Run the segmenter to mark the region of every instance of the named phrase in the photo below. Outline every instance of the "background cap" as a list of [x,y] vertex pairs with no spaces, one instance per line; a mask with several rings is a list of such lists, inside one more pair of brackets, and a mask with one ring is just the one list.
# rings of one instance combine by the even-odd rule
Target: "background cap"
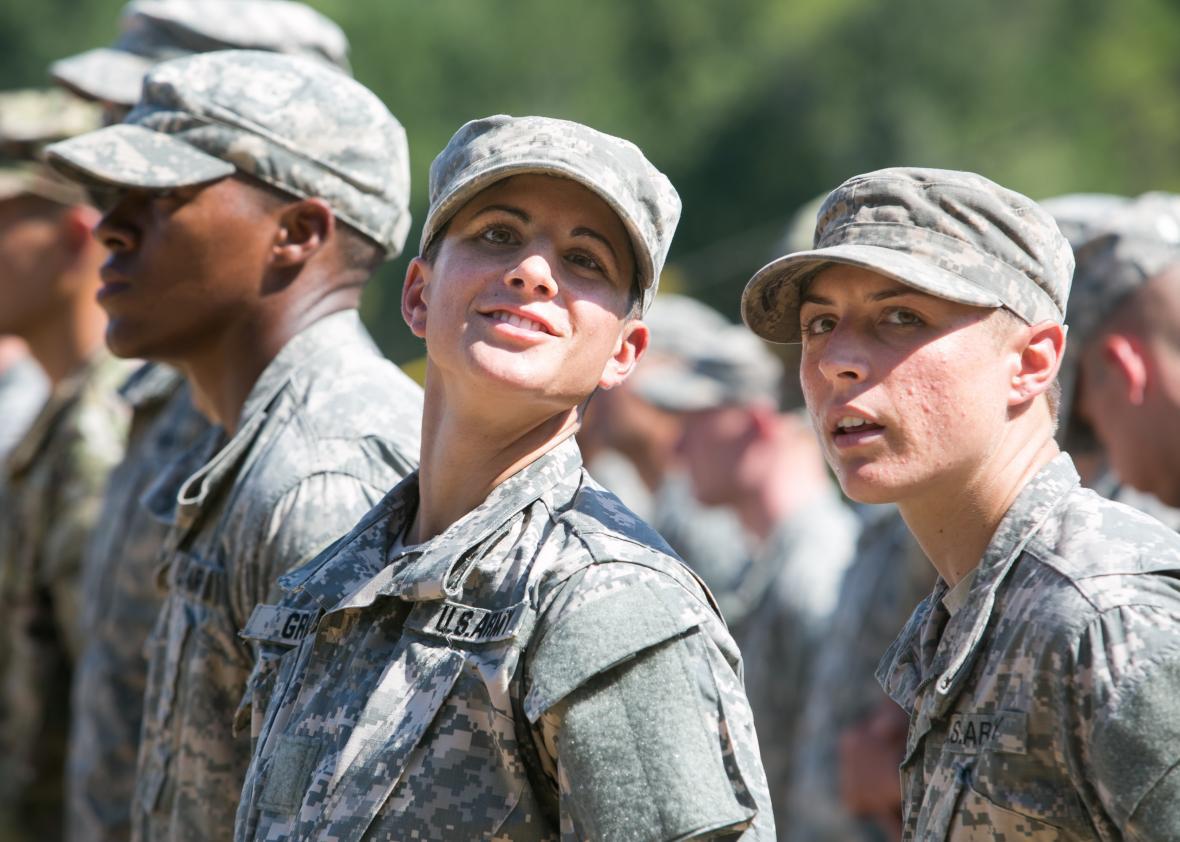
[[322,198],[339,218],[380,244],[390,259],[400,253],[409,228],[409,161],[404,128],[373,93],[325,64],[297,57],[257,51],[223,51],[190,56],[155,66],[145,79],[142,98],[124,122],[48,147],[48,161],[69,176],[86,183],[124,188],[162,189],[210,182],[240,171],[295,197]]
[[52,63],[50,73],[56,82],[87,98],[131,106],[139,99],[143,78],[151,67],[157,63],[195,53],[234,49],[245,49],[280,52],[319,59],[350,73],[347,38],[338,25],[310,7],[292,0],[135,0],[124,7],[120,22],[121,34],[113,45],[88,51]]
[[1059,229],[1075,251],[1098,232],[1108,227],[1113,216],[1131,203],[1132,199],[1120,195],[1094,193],[1088,194],[1079,193],[1058,196],[1042,200],[1040,204],[1054,219]]
[[[763,402],[778,407],[783,370],[782,362],[747,327],[726,323],[717,324],[705,314],[683,312],[671,314],[679,323],[676,327],[680,338],[645,358],[631,380],[633,389],[642,398],[657,407],[672,412],[690,412],[737,405],[742,406]],[[661,305],[658,299],[652,309],[653,316]],[[653,346],[658,326],[653,328]],[[695,341],[685,341],[691,334]]]
[[747,285],[742,298],[742,316],[754,332],[773,342],[799,341],[799,285],[832,262],[866,268],[933,295],[972,306],[1008,309],[1027,322],[1063,320],[1073,266],[1072,250],[1051,217],[1033,201],[974,173],[923,168],[891,168],[853,177],[829,194],[818,215],[813,249],[781,257],[757,272]]
[[498,115],[464,124],[430,165],[430,204],[420,243],[422,253],[455,213],[480,191],[510,176],[529,173],[554,175],[574,180],[600,196],[619,216],[630,236],[636,259],[644,311],[651,304],[680,214],[681,202],[669,180],[657,170],[634,144],[575,122],[536,116],[517,117]]
[[61,178],[41,161],[41,151],[45,144],[94,129],[100,124],[100,111],[94,104],[83,101],[59,89],[27,89],[0,92],[0,200],[27,194],[34,195],[66,205],[87,202],[87,196],[82,188]]

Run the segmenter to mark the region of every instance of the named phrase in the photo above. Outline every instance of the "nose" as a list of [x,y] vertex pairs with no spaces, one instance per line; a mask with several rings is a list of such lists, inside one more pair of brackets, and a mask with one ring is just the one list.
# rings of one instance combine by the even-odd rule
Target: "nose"
[[523,259],[505,274],[505,282],[512,287],[528,294],[547,299],[555,296],[559,288],[552,271],[550,261],[540,254],[533,253]]
[[819,350],[817,363],[820,373],[830,381],[844,381],[859,382],[867,377],[869,369],[869,358],[862,342],[858,341],[853,331],[845,329],[843,325],[837,325]]
[[93,231],[94,237],[112,253],[119,253],[131,251],[135,248],[137,240],[136,228],[130,223],[126,200],[119,200],[107,210]]

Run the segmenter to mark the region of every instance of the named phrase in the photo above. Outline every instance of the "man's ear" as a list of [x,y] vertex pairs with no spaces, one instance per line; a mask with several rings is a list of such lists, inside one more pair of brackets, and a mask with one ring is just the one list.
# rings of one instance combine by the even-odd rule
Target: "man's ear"
[[1104,336],[1099,340],[1101,344],[1099,349],[1102,363],[1113,371],[1117,377],[1120,391],[1128,403],[1135,406],[1142,406],[1145,401],[1149,376],[1146,348],[1140,339],[1133,335],[1113,333]]
[[1020,347],[1017,369],[1012,378],[1008,400],[1009,406],[1014,407],[1028,402],[1037,396],[1046,393],[1055,381],[1059,370],[1065,346],[1065,331],[1062,325],[1050,320],[1029,326],[1020,332],[1022,347]]
[[598,384],[600,388],[607,389],[613,388],[626,380],[647,349],[651,334],[645,323],[637,319],[630,319],[625,321],[615,347],[604,368]]
[[302,265],[323,249],[335,234],[336,222],[331,208],[322,199],[312,198],[290,203],[282,208],[277,221],[275,240],[272,247],[273,265],[279,268],[287,268]]
[[401,310],[403,319],[414,335],[420,338],[425,338],[428,305],[426,295],[426,288],[430,280],[431,266],[420,257],[415,257],[409,263],[403,285],[401,300]]

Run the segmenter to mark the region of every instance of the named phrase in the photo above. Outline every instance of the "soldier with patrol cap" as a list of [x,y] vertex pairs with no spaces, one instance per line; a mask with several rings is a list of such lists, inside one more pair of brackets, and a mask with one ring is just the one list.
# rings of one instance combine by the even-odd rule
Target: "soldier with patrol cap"
[[197,404],[218,426],[155,481],[143,503],[169,524],[159,581],[169,590],[148,644],[149,666],[133,814],[133,838],[148,840],[226,839],[248,760],[248,740],[232,733],[233,715],[255,657],[252,647],[237,635],[256,605],[274,597],[276,577],[310,558],[348,528],[416,463],[421,390],[378,352],[355,311],[362,288],[377,265],[400,252],[408,227],[408,159],[403,128],[372,93],[324,62],[257,51],[223,51],[190,56],[155,66],[144,79],[143,96],[125,122],[54,146],[47,152],[56,167],[98,190],[110,190],[110,207],[95,232],[113,254],[103,269],[102,303],[111,318],[106,340],[115,353],[171,363],[185,373]]
[[[83,564],[83,588],[87,596],[81,613],[84,647],[75,667],[71,693],[71,721],[67,775],[67,838],[79,842],[116,842],[130,837],[131,807],[147,668],[141,651],[162,603],[154,574],[168,526],[139,504],[139,499],[162,470],[205,435],[210,424],[195,408],[182,374],[167,364],[149,362],[139,368],[119,391],[133,412],[127,455],[111,475],[103,501],[103,511],[89,541]],[[54,63],[54,78],[87,99],[110,103],[108,118],[117,123],[138,98],[144,74],[159,61],[188,54],[230,48],[262,49],[299,54],[329,62],[347,72],[347,41],[337,25],[308,7],[284,0],[135,0],[123,10],[120,39],[114,44]]]
[[1108,225],[1078,248],[1074,288],[1069,314],[1071,353],[1077,360],[1076,410],[1097,436],[1118,479],[1174,508],[1180,506],[1180,444],[1173,432],[1180,427],[1180,196],[1149,192],[1114,214]]
[[655,534],[585,473],[574,437],[581,405],[594,390],[622,383],[648,344],[648,330],[639,317],[652,299],[681,205],[673,188],[634,145],[578,124],[549,118],[494,116],[462,126],[433,164],[420,256],[408,268],[402,299],[405,321],[426,343],[428,359],[422,466],[331,548],[283,581],[284,601],[257,610],[244,633],[264,647],[250,686],[256,748],[235,826],[237,840],[361,838],[386,841],[418,838],[597,839],[773,838],[773,823],[736,649],[702,585]]
[[785,807],[804,698],[815,665],[814,654],[823,636],[853,550],[860,524],[835,491],[806,416],[780,410],[782,363],[744,325],[731,325],[698,338],[694,348],[677,359],[641,368],[634,381],[637,392],[656,406],[679,415],[683,425],[679,449],[699,500],[708,505],[727,507],[743,524],[746,562],[725,588],[714,591],[743,656],[745,685],[752,708],[780,833],[792,823]]
[[777,341],[802,341],[801,383],[824,451],[847,495],[863,502],[895,502],[942,578],[883,658],[879,675],[887,691],[911,716],[902,776],[906,839],[1180,839],[1180,537],[1145,515],[1081,488],[1071,462],[1054,444],[1054,383],[1065,342],[1063,320],[1074,258],[1049,214],[1024,197],[971,173],[898,167],[851,178],[829,195],[818,218],[814,248],[775,260],[752,278],[743,297],[743,316],[758,334]]
[[54,175],[39,159],[43,144],[98,125],[97,109],[62,91],[29,90],[0,93],[0,334],[13,334],[24,340],[51,383],[51,394],[7,456],[0,479],[0,806],[0,839],[51,839],[59,836],[70,667],[81,646],[79,572],[85,541],[97,517],[106,476],[123,454],[127,417],[115,391],[130,369],[103,349],[104,314],[94,299],[105,251],[89,235],[98,215],[82,189]]

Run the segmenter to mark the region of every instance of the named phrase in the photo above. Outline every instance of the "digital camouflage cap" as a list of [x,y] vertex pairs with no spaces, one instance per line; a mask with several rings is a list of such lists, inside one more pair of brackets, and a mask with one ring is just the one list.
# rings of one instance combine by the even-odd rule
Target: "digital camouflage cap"
[[85,191],[57,175],[41,161],[41,152],[45,144],[95,129],[100,123],[100,113],[97,107],[61,90],[24,89],[0,92],[0,200],[26,195],[34,195],[62,204],[69,205],[86,201]]
[[230,49],[246,49],[279,52],[319,59],[350,73],[347,38],[338,25],[310,7],[291,0],[134,0],[124,7],[120,22],[121,34],[112,46],[91,50],[54,62],[49,69],[54,80],[86,98],[132,107],[139,98],[144,76],[157,63],[192,54]]
[[640,149],[630,142],[571,121],[535,116],[517,117],[497,115],[464,124],[430,165],[430,204],[420,243],[422,253],[455,213],[482,190],[512,175],[541,174],[570,178],[600,196],[617,215],[628,232],[635,255],[644,311],[655,296],[659,279],[681,211],[681,200],[669,180],[647,160]]
[[295,197],[323,199],[340,219],[380,244],[390,259],[401,252],[410,225],[408,148],[403,127],[376,96],[354,80],[321,63],[298,57],[258,51],[224,51],[195,55],[156,65],[145,79],[142,98],[124,122],[48,147],[49,162],[74,179],[97,186],[159,190],[211,182],[241,171]]
[[828,265],[838,263],[868,269],[935,296],[973,306],[1008,309],[1026,322],[1063,321],[1073,265],[1071,248],[1048,213],[1026,197],[970,172],[916,168],[892,168],[852,177],[830,194],[819,211],[813,249],[780,257],[757,272],[749,282],[742,297],[742,317],[757,334],[770,341],[789,342],[800,340],[799,307],[800,285]]

